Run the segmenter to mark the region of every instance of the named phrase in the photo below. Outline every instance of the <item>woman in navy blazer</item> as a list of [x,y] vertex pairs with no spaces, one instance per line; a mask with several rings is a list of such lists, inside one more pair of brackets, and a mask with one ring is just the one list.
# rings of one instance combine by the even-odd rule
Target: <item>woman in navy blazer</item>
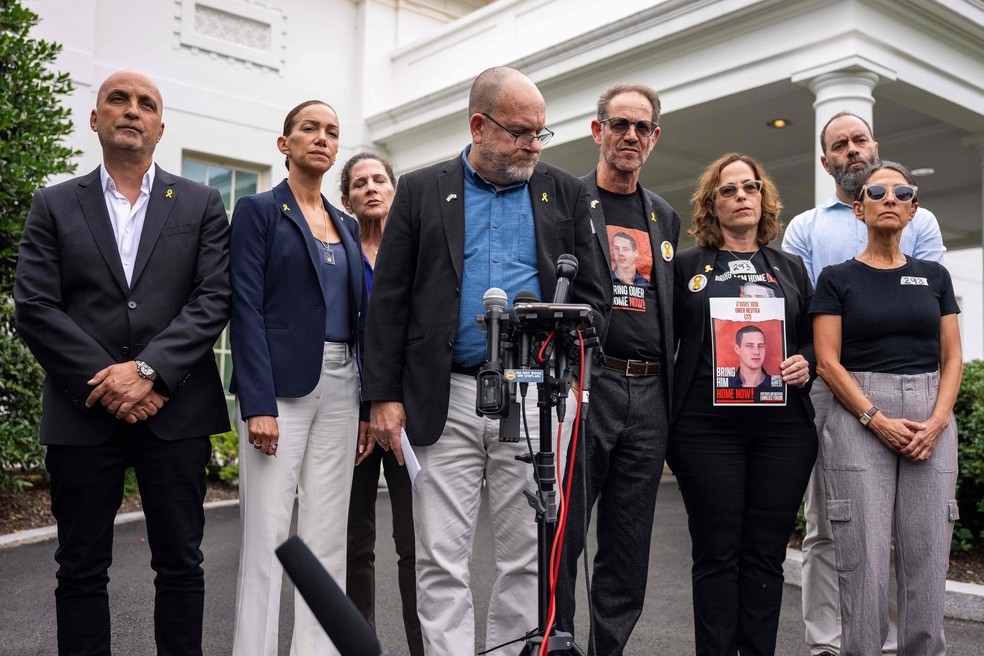
[[[230,332],[233,363],[232,391],[237,395],[236,423],[240,442],[240,497],[243,526],[233,656],[276,656],[278,648],[279,605],[282,573],[273,549],[287,539],[296,491],[299,499],[298,533],[340,585],[345,582],[346,525],[358,431],[360,352],[368,297],[357,221],[333,208],[320,193],[323,176],[336,160],[339,130],[337,115],[327,103],[309,100],[289,112],[277,146],[286,157],[288,178],[270,191],[240,199],[233,214],[230,259],[233,294]],[[292,655],[338,654],[300,597],[295,597]]]
[[[692,572],[696,651],[699,656],[773,655],[782,596],[785,547],[818,450],[807,385],[815,368],[809,307],[814,292],[801,258],[766,247],[780,233],[778,193],[763,169],[754,159],[737,153],[721,157],[706,169],[693,196],[693,235],[699,246],[679,253],[675,259],[674,292],[674,324],[678,347],[667,461],[678,480],[687,508],[693,555]],[[784,305],[785,352],[777,335],[764,324],[735,332],[741,347],[730,334],[724,349],[737,351],[749,361],[731,371],[712,356],[709,298],[762,297],[781,299]],[[738,407],[713,405],[724,378],[734,385],[737,379],[744,391],[723,388],[722,395],[772,401],[785,384],[785,405]]]

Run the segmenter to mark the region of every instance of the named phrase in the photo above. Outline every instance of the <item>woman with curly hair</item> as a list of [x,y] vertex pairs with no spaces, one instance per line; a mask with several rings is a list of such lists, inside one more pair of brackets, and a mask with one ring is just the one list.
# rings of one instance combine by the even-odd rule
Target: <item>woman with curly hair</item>
[[[814,365],[811,321],[808,312],[814,291],[801,258],[769,248],[767,244],[779,235],[781,202],[775,187],[759,163],[745,155],[734,153],[720,157],[703,172],[693,197],[693,236],[699,246],[679,253],[675,260],[674,293],[674,322],[678,348],[671,405],[671,427],[667,460],[680,485],[688,513],[693,558],[692,577],[697,655],[703,656],[766,655],[774,654],[782,595],[785,548],[816,457],[817,440],[807,388]],[[741,364],[733,370],[715,370],[712,343],[711,299],[736,297],[781,299],[784,306],[785,344],[773,333],[767,341],[763,326],[753,322],[730,335]],[[737,396],[746,387],[741,396],[752,399],[784,399],[786,403],[716,406],[716,392]]]

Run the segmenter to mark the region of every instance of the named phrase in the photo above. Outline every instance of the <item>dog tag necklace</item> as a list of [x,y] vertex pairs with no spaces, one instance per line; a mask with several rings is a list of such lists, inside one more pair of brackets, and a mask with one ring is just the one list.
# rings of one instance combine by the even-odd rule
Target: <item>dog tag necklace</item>
[[333,251],[330,246],[329,240],[330,238],[328,230],[327,213],[322,205],[322,211],[326,237],[324,241],[320,240],[324,248],[324,262],[329,265],[335,265],[335,259]]

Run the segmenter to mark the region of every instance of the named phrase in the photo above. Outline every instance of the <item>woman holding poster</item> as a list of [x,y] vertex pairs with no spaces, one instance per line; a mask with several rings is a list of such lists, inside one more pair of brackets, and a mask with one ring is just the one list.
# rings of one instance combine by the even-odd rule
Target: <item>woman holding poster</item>
[[697,655],[720,656],[774,655],[782,595],[785,548],[816,457],[817,441],[808,389],[813,359],[812,330],[808,311],[814,292],[801,258],[766,247],[781,231],[779,193],[758,162],[737,152],[719,158],[706,169],[693,196],[693,235],[699,247],[680,252],[675,259],[674,317],[678,344],[667,461],[679,481],[688,513],[694,560],[692,574]]
[[907,168],[886,160],[868,168],[852,205],[856,217],[867,225],[868,242],[864,251],[852,260],[822,270],[812,306],[819,372],[840,403],[832,404],[823,430],[827,509],[833,532],[842,612],[842,655],[878,654],[887,634],[889,559],[894,540],[898,603],[898,654],[946,654],[943,626],[945,579],[953,525],[959,514],[954,496],[957,476],[957,430],[952,412],[962,377],[962,355],[957,315],[959,311],[948,271],[937,263],[909,258],[900,251],[901,235],[918,208],[917,189]]

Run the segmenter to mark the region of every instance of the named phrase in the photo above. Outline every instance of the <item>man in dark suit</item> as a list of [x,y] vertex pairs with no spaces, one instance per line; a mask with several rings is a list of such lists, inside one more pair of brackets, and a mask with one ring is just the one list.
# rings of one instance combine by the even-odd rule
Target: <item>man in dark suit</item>
[[[560,254],[571,253],[580,259],[579,273],[573,283],[573,302],[588,303],[604,316],[601,267],[593,261],[592,240],[582,182],[564,171],[538,162],[542,144],[553,134],[545,128],[545,103],[531,79],[511,68],[492,68],[477,76],[468,99],[472,141],[457,158],[402,176],[384,234],[371,294],[366,344],[364,399],[372,401],[371,429],[377,442],[402,458],[399,429],[405,428],[422,469],[415,483],[414,519],[417,542],[418,607],[426,654],[435,655],[474,653],[474,621],[468,567],[483,487],[489,503],[497,572],[488,613],[487,644],[491,646],[516,638],[537,625],[535,522],[522,491],[533,488],[532,467],[514,459],[527,451],[524,444],[498,442],[498,421],[475,416],[476,373],[485,358],[486,337],[475,323],[475,315],[484,314],[482,298],[488,287],[502,287],[511,301],[518,291],[531,290],[550,300],[556,288],[555,261]],[[538,411],[527,408],[531,436],[537,433]],[[517,643],[502,652],[516,654],[522,646]]]
[[[590,603],[594,617],[589,654],[621,655],[642,610],[646,588],[653,515],[668,439],[668,414],[673,361],[672,299],[673,257],[679,237],[680,217],[665,200],[638,184],[640,171],[659,137],[660,100],[655,91],[643,84],[621,84],[610,87],[599,98],[597,116],[591,123],[592,135],[601,152],[596,169],[584,177],[598,257],[612,281],[605,289],[612,316],[606,323],[604,364],[594,384],[588,430],[573,464],[573,481],[557,597],[559,628],[573,633],[577,568],[592,507],[598,502],[597,532],[598,550],[594,560]],[[635,275],[617,276],[617,271],[631,267],[637,270]],[[623,251],[630,240],[632,257],[626,263]]]
[[21,241],[14,294],[18,329],[46,372],[41,431],[51,483],[52,512],[58,523],[56,610],[59,654],[110,654],[110,623],[107,584],[112,555],[113,523],[122,498],[125,468],[135,468],[145,514],[155,579],[155,632],[159,655],[201,654],[204,580],[200,547],[204,524],[205,467],[212,453],[208,435],[230,428],[222,387],[211,348],[229,317],[228,223],[218,191],[169,174],[153,164],[153,153],[164,130],[161,95],[154,82],[139,73],[124,71],[110,76],[101,86],[89,122],[103,149],[103,164],[89,174],[36,192]]

